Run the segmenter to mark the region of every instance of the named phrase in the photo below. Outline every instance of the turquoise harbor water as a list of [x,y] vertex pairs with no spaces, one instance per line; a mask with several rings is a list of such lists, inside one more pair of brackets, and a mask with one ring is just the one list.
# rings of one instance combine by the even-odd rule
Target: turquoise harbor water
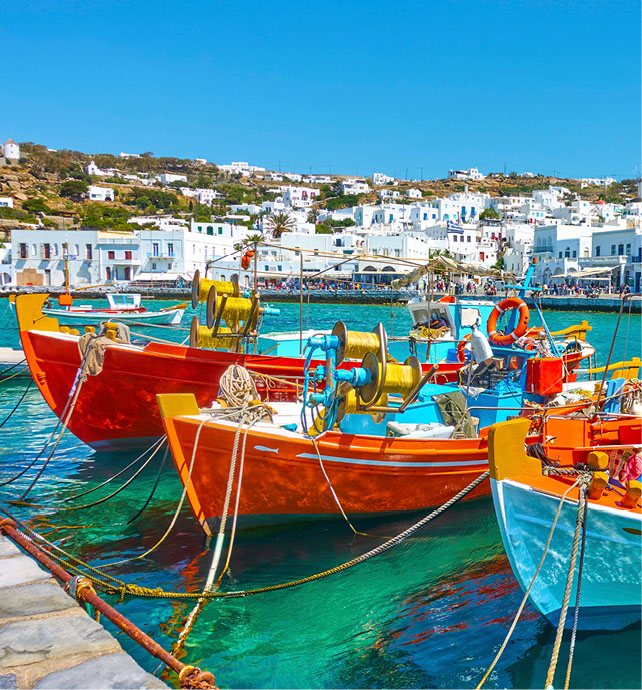
[[[298,588],[234,600],[211,602],[201,615],[187,645],[184,662],[201,665],[214,673],[221,688],[360,688],[475,687],[500,646],[522,596],[504,553],[490,497],[457,505],[412,540],[349,571]],[[138,556],[155,543],[172,519],[181,490],[170,459],[161,475],[159,486],[147,510],[133,524],[127,524],[147,499],[160,467],[160,453],[129,487],[106,503],[78,511],[65,509],[94,501],[112,492],[131,471],[108,486],[71,502],[67,499],[104,481],[135,457],[122,454],[97,454],[66,433],[56,454],[29,498],[40,506],[10,509],[53,541],[96,566]],[[323,522],[304,522],[286,527],[243,530],[237,536],[229,574],[224,581],[224,589],[250,589],[294,579],[330,568],[381,543],[373,537],[355,537],[342,519]],[[149,557],[110,567],[106,572],[128,581],[168,590],[197,592],[202,588],[211,553],[188,506],[184,508],[170,537]],[[579,633],[571,684],[573,688],[640,687],[640,626],[615,633]],[[556,631],[528,605],[508,647],[485,687],[543,687]],[[56,422],[39,393],[32,388],[14,416],[0,430],[2,450],[0,481],[5,482],[26,467],[41,449]],[[191,603],[127,598],[117,608],[168,650]],[[311,305],[310,325],[329,329],[340,317],[356,330],[369,330],[380,320],[390,332],[390,308],[378,306]],[[598,363],[606,361],[617,314],[549,313],[546,320],[553,331],[587,318],[594,327],[588,338],[598,349]],[[640,354],[640,316],[623,317],[612,361]],[[356,528],[380,535],[394,535],[420,518],[360,521]],[[0,385],[0,422],[9,413],[26,386],[26,379],[13,379]],[[298,305],[281,304],[281,316],[265,320],[263,331],[298,329]],[[3,346],[19,344],[16,327],[3,300],[0,309]],[[150,672],[157,663],[108,623],[124,648]],[[14,483],[0,488],[4,500],[18,497],[34,479],[39,464]],[[406,333],[410,322],[403,307],[394,308],[394,334]],[[562,687],[568,641],[563,643],[556,686]],[[158,336],[181,340],[187,333],[157,329]]]

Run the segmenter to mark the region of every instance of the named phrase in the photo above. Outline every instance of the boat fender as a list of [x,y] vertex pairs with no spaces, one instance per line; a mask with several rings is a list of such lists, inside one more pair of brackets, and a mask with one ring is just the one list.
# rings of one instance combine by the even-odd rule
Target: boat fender
[[484,334],[474,325],[471,335],[471,348],[474,360],[477,362],[481,362],[485,361],[493,356],[492,350],[488,340]]

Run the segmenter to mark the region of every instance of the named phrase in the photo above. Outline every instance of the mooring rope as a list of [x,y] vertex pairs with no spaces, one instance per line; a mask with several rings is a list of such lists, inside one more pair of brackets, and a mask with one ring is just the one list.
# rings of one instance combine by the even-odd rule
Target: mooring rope
[[[278,591],[313,582],[354,567],[388,551],[404,541],[455,504],[473,490],[489,476],[489,471],[485,471],[459,492],[445,503],[401,533],[363,554],[339,565],[319,573],[292,581],[248,590],[222,592],[212,591],[205,594],[201,592],[171,592],[158,588],[152,589],[128,583],[102,572],[50,542],[23,523],[20,525],[27,531],[56,551],[64,555],[64,559],[56,553],[48,552],[53,559],[63,564],[73,572],[84,575],[103,591],[107,593],[118,594],[121,598],[128,595],[145,598],[191,600],[203,597],[210,599],[220,599],[241,598],[269,592]],[[155,549],[158,544],[143,555],[98,567],[103,568],[141,558]],[[86,571],[98,573],[109,582],[87,574]],[[9,517],[13,517],[5,510],[0,508]],[[159,544],[163,541],[169,532],[168,531]],[[73,561],[79,565],[73,565],[69,560]]]
[[586,508],[583,516],[580,552],[580,559],[578,569],[578,575],[576,597],[573,624],[569,652],[569,656],[565,681],[565,690],[569,690],[570,678],[573,661],[579,615],[581,590],[585,551],[586,541],[588,510],[586,505],[587,499],[587,490],[584,486],[581,491],[584,495],[584,500]]
[[[547,690],[553,690],[553,682],[565,625],[570,597],[575,571],[575,567],[583,521],[586,508],[586,495],[582,481],[582,477],[579,477],[580,488],[578,500],[578,507],[572,548],[565,589],[560,616],[557,628],[556,637],[549,667],[545,686]],[[570,677],[570,667],[568,673]]]
[[526,603],[531,590],[537,578],[545,560],[564,502],[569,493],[580,483],[580,477],[570,486],[566,490],[561,497],[540,561],[515,615],[512,623],[500,648],[488,669],[476,687],[476,690],[480,690],[501,657],[512,635]]
[[7,416],[0,424],[1,429],[5,424],[12,416],[16,411],[25,398],[27,393],[34,381],[33,378],[30,378],[26,387],[20,398],[9,414]]

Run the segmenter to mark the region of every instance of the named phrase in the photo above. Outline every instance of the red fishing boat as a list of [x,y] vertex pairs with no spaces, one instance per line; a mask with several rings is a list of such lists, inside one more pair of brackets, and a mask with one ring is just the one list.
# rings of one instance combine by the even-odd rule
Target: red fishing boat
[[[164,433],[155,395],[162,393],[193,393],[199,406],[207,406],[217,397],[221,374],[232,364],[239,364],[257,375],[257,389],[271,400],[295,400],[298,386],[303,377],[303,358],[247,354],[199,348],[166,343],[150,342],[144,346],[114,342],[107,345],[101,372],[87,377],[82,385],[67,424],[68,429],[82,441],[100,451],[127,447],[147,447]],[[16,310],[23,349],[33,378],[46,401],[56,415],[61,419],[71,397],[82,358],[79,350],[80,334],[60,325],[59,320],[42,314],[42,308],[48,296],[44,294],[20,295],[16,298]],[[439,367],[440,380],[456,378],[462,363],[452,363]]]

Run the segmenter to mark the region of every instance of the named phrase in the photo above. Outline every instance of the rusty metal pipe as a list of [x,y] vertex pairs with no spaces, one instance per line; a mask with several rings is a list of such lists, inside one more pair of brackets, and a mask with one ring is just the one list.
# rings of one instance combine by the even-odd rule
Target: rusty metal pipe
[[[96,594],[93,588],[85,587],[78,592],[78,598],[92,606],[149,653],[178,674],[181,679],[181,687],[194,687],[193,681],[199,682],[203,688],[208,682],[210,687],[215,687],[213,675],[182,663],[164,649],[156,642]],[[58,579],[68,584],[73,579],[71,575],[24,536],[15,526],[15,521],[8,517],[0,521],[0,531],[26,551]],[[184,673],[186,686],[180,673],[187,669],[189,673]],[[193,673],[191,669],[198,674],[199,678],[192,678]]]

